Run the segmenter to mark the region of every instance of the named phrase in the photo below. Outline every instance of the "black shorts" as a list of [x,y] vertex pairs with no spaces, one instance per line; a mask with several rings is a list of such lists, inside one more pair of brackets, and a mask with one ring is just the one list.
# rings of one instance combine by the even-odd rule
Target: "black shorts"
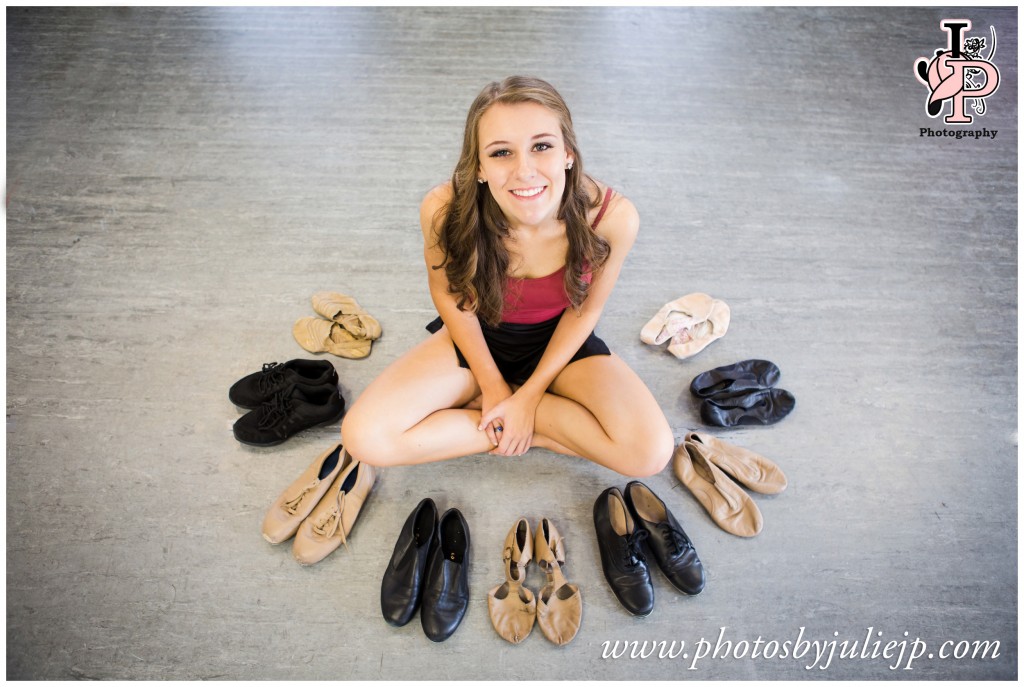
[[[561,315],[549,320],[534,324],[500,323],[498,327],[493,327],[481,322],[481,328],[490,352],[504,379],[511,384],[523,384],[533,373],[541,359],[560,319]],[[610,351],[606,344],[592,332],[568,363],[596,355],[610,355]],[[426,326],[427,330],[434,333],[440,330],[443,325],[442,319],[438,317]],[[456,344],[455,351],[461,367],[469,369],[469,365]]]

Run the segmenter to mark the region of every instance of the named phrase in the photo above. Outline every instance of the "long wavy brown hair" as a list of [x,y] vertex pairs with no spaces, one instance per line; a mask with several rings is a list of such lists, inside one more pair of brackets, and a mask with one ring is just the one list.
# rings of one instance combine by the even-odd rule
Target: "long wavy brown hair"
[[[560,94],[547,82],[534,77],[512,76],[502,81],[489,83],[475,99],[468,112],[461,154],[451,180],[453,193],[450,202],[439,210],[443,217],[438,236],[438,245],[445,259],[432,269],[445,269],[449,293],[456,296],[459,309],[474,311],[483,322],[495,327],[501,320],[510,259],[503,240],[509,236],[509,224],[486,185],[476,183],[479,164],[479,122],[485,111],[494,104],[538,103],[554,112],[559,118],[563,140],[574,161],[572,168],[565,171],[566,183],[557,218],[565,224],[568,243],[564,281],[565,291],[573,308],[578,311],[587,296],[588,284],[583,278],[585,273],[598,270],[608,257],[609,244],[588,225],[587,214],[602,201],[596,184],[584,171],[568,108]],[[588,194],[587,184],[594,189],[595,196]]]

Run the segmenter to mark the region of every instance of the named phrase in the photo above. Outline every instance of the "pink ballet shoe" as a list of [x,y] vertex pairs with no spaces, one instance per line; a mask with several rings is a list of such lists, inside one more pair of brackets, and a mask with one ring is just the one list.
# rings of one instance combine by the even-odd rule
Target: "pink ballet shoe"
[[702,293],[694,293],[679,298],[663,306],[655,316],[641,330],[641,340],[645,343],[657,346],[669,340],[668,352],[681,359],[693,356],[726,333],[730,320],[730,309],[726,303]]

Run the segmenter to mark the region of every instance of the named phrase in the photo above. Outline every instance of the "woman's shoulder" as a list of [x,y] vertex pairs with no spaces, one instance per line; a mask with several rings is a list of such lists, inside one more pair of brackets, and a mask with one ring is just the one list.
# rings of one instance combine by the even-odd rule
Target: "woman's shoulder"
[[421,203],[421,210],[431,210],[433,213],[450,202],[453,194],[451,181],[446,181],[431,188],[425,195]]
[[588,214],[588,220],[592,227],[600,216],[595,231],[606,238],[623,234],[634,235],[639,228],[639,217],[635,206],[625,195],[599,180],[592,179],[592,185],[588,192],[594,197],[598,199]]
[[421,226],[424,232],[436,233],[443,210],[450,203],[453,193],[451,182],[447,181],[432,188],[426,193],[421,203],[420,210]]
[[451,180],[433,186],[424,196],[423,203],[432,203],[439,204],[449,202],[452,196],[453,190]]

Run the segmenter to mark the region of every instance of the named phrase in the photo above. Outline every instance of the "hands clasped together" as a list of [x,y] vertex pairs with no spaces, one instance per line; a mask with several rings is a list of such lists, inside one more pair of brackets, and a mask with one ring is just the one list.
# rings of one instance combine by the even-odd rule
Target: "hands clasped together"
[[531,446],[533,441],[535,414],[540,398],[524,387],[520,387],[514,391],[505,382],[482,392],[482,414],[478,430],[485,431],[494,448],[489,453],[493,455],[515,456],[524,454]]

